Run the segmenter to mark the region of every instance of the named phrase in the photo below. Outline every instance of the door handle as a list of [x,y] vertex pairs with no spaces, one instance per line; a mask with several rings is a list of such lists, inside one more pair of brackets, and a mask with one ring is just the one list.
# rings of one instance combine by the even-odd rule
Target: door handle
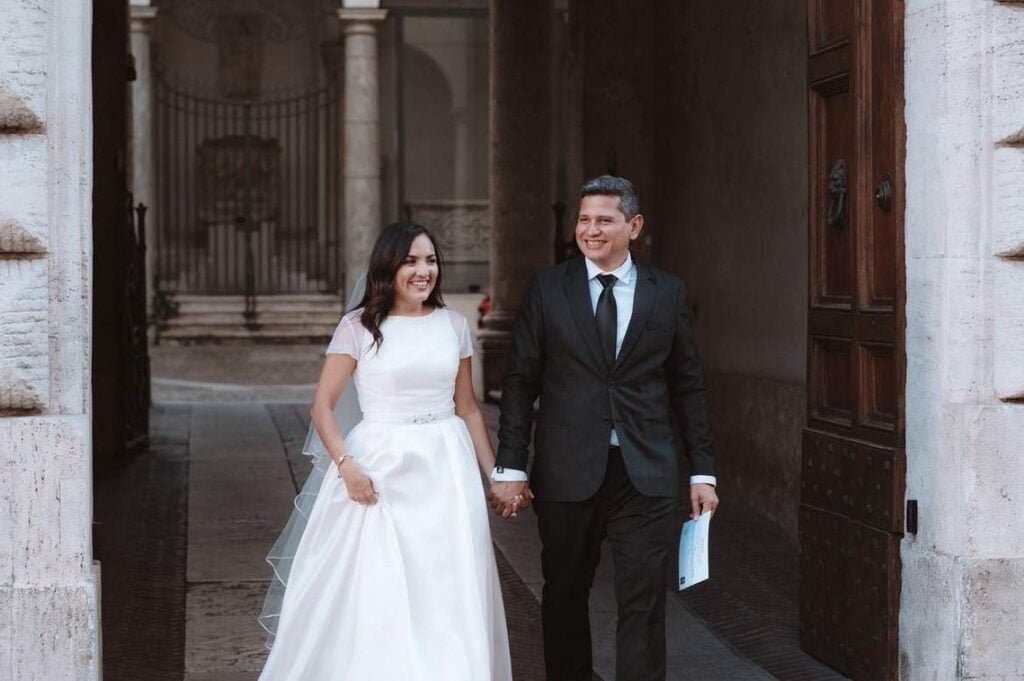
[[893,184],[891,175],[886,173],[877,187],[874,196],[876,204],[883,210],[887,212],[891,211],[891,207],[893,188]]
[[845,160],[839,159],[833,165],[829,173],[829,181],[828,190],[830,198],[827,220],[830,226],[839,227],[845,222],[846,200],[848,191],[847,178],[847,172]]

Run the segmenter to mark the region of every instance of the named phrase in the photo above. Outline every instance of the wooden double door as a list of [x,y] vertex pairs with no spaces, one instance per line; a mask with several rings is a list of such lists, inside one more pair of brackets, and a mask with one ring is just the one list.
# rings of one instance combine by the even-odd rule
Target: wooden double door
[[803,433],[800,518],[801,570],[801,638],[804,649],[854,679],[892,679],[898,676],[898,615],[900,595],[900,543],[904,530],[905,453],[904,398],[905,356],[903,214],[904,210],[903,27],[904,6],[902,0],[808,0],[809,189],[810,266],[808,308],[808,424]]

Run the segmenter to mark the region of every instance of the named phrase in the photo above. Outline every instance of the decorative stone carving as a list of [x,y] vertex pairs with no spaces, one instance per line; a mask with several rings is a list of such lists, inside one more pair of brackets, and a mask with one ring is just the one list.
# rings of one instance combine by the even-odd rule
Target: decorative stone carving
[[201,40],[212,42],[218,41],[217,18],[225,14],[254,13],[263,17],[261,40],[269,42],[283,42],[300,38],[310,33],[321,16],[333,14],[340,4],[337,0],[308,0],[304,2],[293,0],[177,0],[162,5],[161,11],[166,13],[179,29]]
[[34,234],[18,223],[13,219],[0,216],[0,253],[42,253],[46,250],[44,241],[41,235]]
[[266,15],[250,11],[224,12],[216,18],[215,30],[217,38],[220,77],[222,86],[227,97],[244,99],[258,96],[260,89],[260,78],[263,62],[263,47],[266,22]]
[[997,257],[1011,259],[1024,259],[1024,200],[1019,189],[1024,185],[1024,149],[1012,147],[996,148],[993,157],[993,206],[992,210],[993,250]]
[[993,338],[994,352],[994,380],[996,393],[1002,400],[1018,400],[1024,398],[1024,263],[1010,260],[996,262],[994,269],[994,283],[1000,299],[1000,303],[994,322]]
[[39,411],[48,404],[49,371],[48,294],[47,261],[40,258],[0,260],[0,328],[3,332],[0,336],[0,412]]
[[0,85],[0,131],[37,131],[42,125],[39,117],[24,100]]
[[1024,2],[1013,5],[997,5],[992,8],[991,36],[992,89],[999,94],[993,101],[993,113],[991,120],[993,138],[1005,145],[1024,145]]
[[437,236],[443,247],[446,260],[450,263],[468,261],[487,262],[489,258],[490,231],[489,218],[489,203],[485,200],[436,200],[409,203],[408,207],[412,220],[428,227]]
[[0,176],[3,180],[0,184],[0,253],[41,253],[47,250],[48,239],[46,194],[45,190],[48,165],[46,139],[43,135],[11,135],[0,138]]
[[47,37],[46,33],[49,3],[20,1],[4,4],[4,21],[0,23],[0,132],[37,132],[45,122],[46,100],[45,86],[47,66]]
[[0,175],[5,179],[0,185],[0,331],[0,412],[25,412],[42,410],[48,404],[49,374],[48,303],[48,262],[39,256],[47,251],[48,240],[46,195],[47,177],[47,154],[46,137],[39,135],[12,135],[0,139]]
[[485,200],[437,200],[408,203],[407,208],[412,220],[428,227],[439,241],[446,262],[445,289],[450,292],[463,292],[470,289],[485,290],[489,283],[490,239],[489,203]]
[[[244,206],[245,180],[245,137],[240,135],[204,140],[197,152],[197,173],[198,217],[200,222],[208,225],[223,222],[234,223]],[[277,139],[249,137],[251,168],[250,198],[252,210],[251,218],[253,222],[277,220],[279,197],[279,169],[281,149]]]
[[997,304],[994,316],[993,342],[994,346],[993,366],[995,390],[1001,400],[1024,400],[1024,196],[1020,190],[1024,185],[1024,4],[1006,5],[993,7],[991,50],[993,89],[999,95],[993,98],[992,129],[997,143],[992,158],[993,167],[991,224],[994,254],[1000,259],[994,267],[994,281]]

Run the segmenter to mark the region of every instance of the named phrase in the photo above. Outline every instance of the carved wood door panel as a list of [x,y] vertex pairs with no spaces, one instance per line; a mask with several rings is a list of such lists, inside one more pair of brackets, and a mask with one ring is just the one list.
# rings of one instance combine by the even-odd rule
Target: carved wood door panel
[[803,433],[800,520],[801,568],[801,642],[805,650],[856,680],[897,678],[897,639],[905,474],[903,386],[905,371],[904,338],[903,178],[903,0],[808,0],[809,194],[808,426]]

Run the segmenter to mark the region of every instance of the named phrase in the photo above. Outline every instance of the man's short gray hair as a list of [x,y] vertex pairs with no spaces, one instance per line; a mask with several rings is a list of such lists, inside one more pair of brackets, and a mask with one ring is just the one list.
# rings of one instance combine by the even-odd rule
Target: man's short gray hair
[[581,187],[580,198],[596,195],[609,196],[616,196],[620,198],[619,208],[627,220],[630,220],[639,213],[639,200],[631,182],[625,178],[609,175],[602,175],[586,181]]

